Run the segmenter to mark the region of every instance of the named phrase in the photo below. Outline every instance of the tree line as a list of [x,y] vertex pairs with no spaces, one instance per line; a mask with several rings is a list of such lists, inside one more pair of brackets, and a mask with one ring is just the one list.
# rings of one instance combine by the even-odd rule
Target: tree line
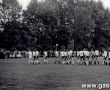
[[41,50],[52,50],[59,49],[57,50],[66,49],[72,49],[74,50],[86,48],[90,49],[97,48],[95,49],[109,48],[110,44],[110,9],[104,7],[102,2],[101,1],[87,0],[45,0],[45,2],[37,2],[37,0],[31,0],[31,1],[26,10],[22,10],[22,7],[17,0],[3,0],[2,4],[1,5],[2,8],[0,18],[1,16],[0,22],[1,26],[5,29],[4,30],[0,32],[0,48],[3,48],[9,50],[17,49],[18,50],[29,50],[27,49],[36,50],[34,49]]

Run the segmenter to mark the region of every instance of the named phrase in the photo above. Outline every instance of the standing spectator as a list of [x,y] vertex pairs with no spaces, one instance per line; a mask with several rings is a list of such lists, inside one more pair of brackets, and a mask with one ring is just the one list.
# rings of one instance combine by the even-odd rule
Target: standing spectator
[[44,58],[44,63],[48,63],[47,56],[48,58],[48,52],[46,51],[43,52],[44,56],[43,54]]
[[29,57],[28,56],[29,60],[28,63],[33,63],[32,58],[32,51],[28,50],[30,51],[28,51]]

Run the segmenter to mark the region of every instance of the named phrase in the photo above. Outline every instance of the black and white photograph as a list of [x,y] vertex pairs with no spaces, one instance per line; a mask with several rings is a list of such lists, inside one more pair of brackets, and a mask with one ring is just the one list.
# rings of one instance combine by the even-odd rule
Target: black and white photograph
[[110,90],[110,0],[0,0],[0,90]]

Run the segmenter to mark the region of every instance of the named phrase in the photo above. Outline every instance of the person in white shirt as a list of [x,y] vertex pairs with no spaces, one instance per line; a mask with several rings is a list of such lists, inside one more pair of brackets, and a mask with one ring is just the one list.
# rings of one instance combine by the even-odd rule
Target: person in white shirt
[[108,50],[107,53],[107,57],[105,61],[104,62],[105,65],[110,65],[110,50]]
[[76,56],[78,59],[78,64],[82,63],[80,61],[80,51],[76,51]]
[[17,58],[21,58],[22,56],[20,51],[18,51]]
[[34,64],[40,64],[40,62],[38,58],[39,56],[39,52],[37,51],[33,51],[33,55],[34,61],[33,59]]
[[79,50],[79,55],[80,61],[79,59],[79,64],[84,64],[84,51],[82,50],[80,52]]
[[95,55],[96,61],[99,56],[99,51],[97,50],[95,50]]
[[10,56],[9,56],[12,60],[12,57],[13,53],[11,52],[10,51]]
[[70,50],[69,49],[68,56],[71,62],[71,64],[74,64],[74,59],[72,58],[73,54],[73,52],[74,51]]
[[89,65],[89,62],[90,52],[85,49],[83,52],[84,52],[84,61],[86,65]]
[[56,59],[54,63],[55,64],[58,62],[60,65],[60,55],[59,51],[55,51],[55,53],[54,51]]
[[67,63],[68,59],[68,51],[64,50],[64,59]]
[[54,52],[56,57],[59,57],[59,51],[56,51]]
[[34,61],[36,58],[36,52],[34,51],[32,52],[33,56]]
[[27,58],[29,59],[28,62],[29,63],[33,63],[32,56],[32,51],[29,50],[28,53],[29,57]]
[[104,64],[107,65],[107,59],[109,55],[109,51],[108,53],[104,48],[102,55],[104,59]]
[[68,60],[69,59],[73,58],[72,57],[73,52],[74,51],[71,50],[67,51]]
[[36,51],[36,57],[38,60],[39,55],[39,51]]
[[63,57],[64,57],[64,51],[60,51],[60,56]]
[[65,53],[62,49],[62,51],[60,51],[60,59],[62,63],[62,64],[66,64],[65,57]]
[[97,50],[95,50],[95,59],[94,64],[96,64],[94,65],[99,64],[99,60],[98,59],[99,55],[99,51]]
[[48,58],[47,60],[48,54],[48,52],[46,51],[43,52],[44,56],[44,63],[48,64],[46,63],[48,63]]
[[92,49],[90,55],[92,59],[93,61],[95,58],[95,51],[93,50]]
[[67,64],[74,64],[74,61],[72,57],[73,51],[72,50],[68,50],[67,53]]
[[90,56],[89,63],[90,65],[93,64],[95,56],[95,52],[92,48],[90,52]]
[[105,49],[102,54],[102,55],[104,58],[104,60],[107,56],[107,51]]

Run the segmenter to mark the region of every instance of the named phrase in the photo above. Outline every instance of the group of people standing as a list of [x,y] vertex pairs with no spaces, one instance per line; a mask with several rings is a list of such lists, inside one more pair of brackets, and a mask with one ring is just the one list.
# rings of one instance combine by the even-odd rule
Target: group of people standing
[[[75,64],[76,62],[81,65],[89,65],[94,64],[96,65],[101,63],[99,62],[103,62],[103,64],[108,65],[110,65],[110,50],[103,49],[102,51],[96,50],[97,49],[91,50],[90,51],[86,49],[75,51],[68,49],[70,50],[61,50],[57,51],[59,50],[53,51],[37,51],[39,50],[31,51],[32,50],[26,51],[17,51],[17,50],[15,51],[0,51],[1,52],[0,55],[0,56],[4,56],[0,59],[7,58],[5,59],[9,58],[13,59],[12,58],[18,59],[16,58],[28,58],[28,63],[39,64],[41,63],[41,60],[43,60],[44,63],[50,63],[48,58],[54,58],[53,61],[54,59],[53,63],[66,64]],[[42,59],[40,59],[41,57]],[[102,58],[99,58],[100,57]]]
[[[64,64],[75,64],[75,60],[76,61],[74,57],[77,57],[78,58],[77,63],[83,65],[81,64],[87,65],[96,64],[94,65],[99,64],[100,64],[100,59],[98,59],[98,57],[102,57],[103,59],[103,63],[106,65],[110,65],[110,52],[106,50],[104,50],[101,52],[98,50],[93,50],[89,51],[86,49],[82,49],[84,50],[77,51],[67,50],[55,51],[53,52],[55,57],[55,59],[54,63],[57,64],[55,63]],[[28,54],[29,52],[29,59],[28,63],[39,64],[40,64],[40,62],[39,58],[40,54],[39,51],[32,51],[34,52],[29,51]],[[49,53],[48,55],[48,51],[43,51],[43,62],[45,63],[49,63],[48,59]]]

